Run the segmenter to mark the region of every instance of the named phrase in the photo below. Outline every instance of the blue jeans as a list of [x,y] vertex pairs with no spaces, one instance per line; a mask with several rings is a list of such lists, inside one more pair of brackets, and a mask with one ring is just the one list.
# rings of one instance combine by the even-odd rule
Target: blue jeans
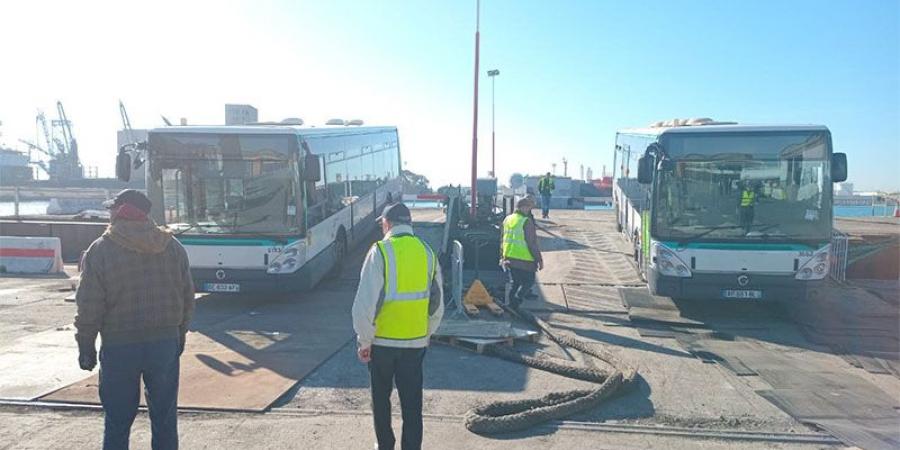
[[542,217],[546,219],[549,215],[550,205],[552,194],[541,194],[541,201]]
[[143,376],[152,432],[151,446],[153,450],[178,449],[177,416],[177,399],[179,379],[179,339],[168,339],[159,341],[125,344],[103,345],[100,352],[100,381],[99,392],[105,416],[104,450],[128,449],[131,427],[138,409],[140,397],[140,381]]

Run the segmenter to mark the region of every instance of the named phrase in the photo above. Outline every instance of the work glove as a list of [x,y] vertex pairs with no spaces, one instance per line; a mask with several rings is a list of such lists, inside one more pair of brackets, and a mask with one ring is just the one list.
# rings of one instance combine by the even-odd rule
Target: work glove
[[87,371],[91,371],[96,367],[97,361],[97,353],[95,346],[94,339],[88,339],[81,337],[76,337],[79,349],[79,355],[78,360],[80,368]]

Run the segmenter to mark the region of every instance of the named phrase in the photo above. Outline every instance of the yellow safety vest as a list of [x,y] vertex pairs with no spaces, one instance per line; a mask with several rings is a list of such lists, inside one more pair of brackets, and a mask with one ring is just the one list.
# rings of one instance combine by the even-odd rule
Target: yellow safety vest
[[740,206],[745,207],[752,206],[754,202],[756,194],[752,191],[744,190],[742,194]]
[[538,185],[538,189],[540,193],[544,193],[546,191],[552,191],[555,187],[553,180],[551,178],[543,177],[539,179]]
[[384,301],[375,318],[375,337],[396,340],[412,340],[426,337],[428,328],[430,292],[435,269],[435,256],[429,247],[416,237],[411,235],[400,235],[376,243],[383,258],[385,269],[384,282]]
[[534,257],[528,248],[525,238],[524,225],[529,218],[518,211],[504,218],[503,227],[502,252],[503,258],[527,261],[534,261]]

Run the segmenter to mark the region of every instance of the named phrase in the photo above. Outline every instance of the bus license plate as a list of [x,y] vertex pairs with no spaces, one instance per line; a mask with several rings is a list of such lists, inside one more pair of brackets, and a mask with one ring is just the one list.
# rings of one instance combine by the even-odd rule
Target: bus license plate
[[763,295],[762,290],[745,290],[731,289],[727,289],[722,291],[722,295],[724,298],[739,299],[762,299]]
[[203,286],[203,290],[207,292],[224,292],[233,293],[240,292],[240,285],[235,283],[205,283]]

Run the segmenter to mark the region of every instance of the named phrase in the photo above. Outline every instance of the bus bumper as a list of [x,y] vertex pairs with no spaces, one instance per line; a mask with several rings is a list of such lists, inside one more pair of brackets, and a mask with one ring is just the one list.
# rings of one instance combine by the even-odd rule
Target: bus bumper
[[740,291],[761,291],[761,298],[751,300],[796,302],[805,300],[811,292],[824,284],[824,280],[817,280],[807,281],[795,279],[793,275],[776,275],[746,274],[749,279],[742,287],[738,281],[739,273],[695,273],[689,278],[684,278],[661,275],[655,271],[650,271],[648,281],[651,293],[662,296],[683,299],[712,300],[735,300],[725,296],[725,290]]
[[282,274],[268,274],[265,269],[192,268],[191,272],[196,292],[235,293],[273,293],[280,294],[311,291],[328,273],[335,264],[333,253],[330,247],[309,261],[294,273]]
[[265,270],[233,269],[191,269],[192,276],[196,292],[225,293],[284,293],[310,290],[313,287],[309,276],[300,273],[275,275],[267,274]]

